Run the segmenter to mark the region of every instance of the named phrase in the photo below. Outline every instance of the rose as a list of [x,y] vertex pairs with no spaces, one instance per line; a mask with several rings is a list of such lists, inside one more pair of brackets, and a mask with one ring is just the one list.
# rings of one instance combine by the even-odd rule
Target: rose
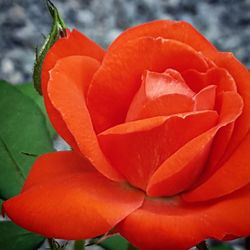
[[209,237],[223,240],[246,236],[250,233],[249,206],[250,155],[248,151],[250,142],[250,76],[248,70],[229,53],[220,52],[190,25],[184,22],[164,21],[154,21],[128,30],[120,35],[111,45],[106,52],[86,37],[74,29],[67,37],[58,40],[48,53],[43,64],[42,81],[43,94],[48,114],[57,132],[72,146],[73,151],[46,154],[37,159],[27,179],[21,194],[4,203],[4,210],[12,220],[22,227],[49,237],[69,239],[81,239],[93,237],[105,233],[113,228],[140,249],[186,249]]

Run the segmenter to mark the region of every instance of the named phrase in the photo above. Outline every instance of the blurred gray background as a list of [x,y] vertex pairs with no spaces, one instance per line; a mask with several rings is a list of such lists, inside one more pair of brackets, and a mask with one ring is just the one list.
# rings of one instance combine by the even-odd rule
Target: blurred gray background
[[[231,51],[245,64],[250,68],[250,0],[54,0],[53,2],[58,8],[68,27],[75,27],[87,35],[105,48],[120,33],[125,29],[130,26],[156,19],[170,19],[185,20],[191,23],[199,30],[220,49],[224,51]],[[48,32],[50,28],[51,20],[44,0],[0,0],[0,30],[1,34],[0,43],[0,79],[4,79],[14,83],[18,83],[31,81],[35,47],[41,45],[43,38]]]

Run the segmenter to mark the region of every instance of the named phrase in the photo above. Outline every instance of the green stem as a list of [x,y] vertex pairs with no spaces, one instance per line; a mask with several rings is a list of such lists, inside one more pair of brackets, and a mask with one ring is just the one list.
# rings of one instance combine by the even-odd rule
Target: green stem
[[74,240],[74,245],[73,249],[76,250],[84,250],[85,248],[85,241],[83,240],[76,240],[75,242]]
[[56,250],[55,242],[52,238],[48,238],[48,242],[51,250]]
[[198,250],[208,250],[208,248],[205,241],[203,241],[199,243],[196,247]]
[[137,250],[137,248],[136,248],[131,244],[129,244],[127,250]]

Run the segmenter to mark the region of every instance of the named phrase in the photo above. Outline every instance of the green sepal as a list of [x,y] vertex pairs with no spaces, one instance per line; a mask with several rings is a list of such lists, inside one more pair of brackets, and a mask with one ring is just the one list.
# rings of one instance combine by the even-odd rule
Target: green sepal
[[49,0],[46,0],[47,6],[51,16],[53,20],[52,26],[50,31],[42,46],[39,51],[36,48],[36,59],[34,64],[33,75],[33,81],[35,89],[37,90],[40,95],[42,95],[41,84],[41,75],[42,65],[45,57],[48,51],[59,38],[62,37],[66,36],[66,27],[63,20],[54,4]]

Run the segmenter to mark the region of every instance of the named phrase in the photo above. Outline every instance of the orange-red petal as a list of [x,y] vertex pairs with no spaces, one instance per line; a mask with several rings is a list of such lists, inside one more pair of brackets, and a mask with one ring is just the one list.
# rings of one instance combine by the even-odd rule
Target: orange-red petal
[[216,93],[216,86],[214,85],[210,85],[204,88],[194,96],[194,102],[195,102],[194,106],[194,110],[213,110],[215,105]]
[[188,69],[187,71],[182,72],[182,76],[187,84],[193,91],[198,92],[202,89],[210,85],[216,85],[218,94],[222,92],[223,91],[237,91],[237,88],[235,80],[233,78],[227,70],[222,68],[214,67],[207,70],[209,71],[206,72],[200,72],[196,70],[192,69]]
[[197,201],[201,201],[213,199],[225,195],[241,188],[246,185],[250,182],[250,157],[249,153],[250,143],[250,134],[248,134],[241,144],[239,145],[233,154],[216,172],[200,185],[195,189],[185,194],[183,194],[183,198],[187,201],[193,202]]
[[21,194],[5,202],[3,206],[4,212],[17,224],[22,227],[50,238],[77,239],[82,239],[94,237],[104,233],[112,229],[115,225],[140,206],[145,196],[139,191],[121,184],[110,181],[95,171],[86,170],[80,157],[72,153],[64,152],[49,154],[41,157],[37,160],[28,180],[25,188]]
[[157,20],[133,27],[122,33],[111,45],[108,51],[111,51],[117,47],[125,44],[129,41],[141,37],[148,36],[156,38],[159,37],[180,41],[192,47],[198,51],[205,52],[208,54],[217,51],[215,47],[200,33],[191,25],[183,21],[163,20]]
[[[190,141],[177,151],[160,166],[153,175],[147,188],[147,194],[155,196],[168,196],[176,194],[186,190],[196,183],[199,176],[205,172],[205,162],[208,155],[208,151],[212,141],[218,130],[227,125],[235,121],[241,113],[243,104],[242,105],[242,100],[238,94],[231,91],[223,92],[220,111],[220,115],[218,123],[215,127]],[[218,191],[221,184],[219,182],[216,187],[210,185],[209,188]],[[208,196],[204,195],[204,200]],[[230,185],[227,189],[230,190]]]
[[234,238],[247,236],[250,232],[250,219],[249,221],[250,212],[249,208],[250,204],[250,188],[248,187],[222,199],[209,203],[203,203],[187,204],[182,202],[176,198],[165,198],[146,199],[142,207],[138,209],[121,222],[116,229],[123,236],[136,246],[142,250],[181,250],[188,249],[194,246],[204,239],[211,238],[222,240],[228,237]]
[[191,68],[204,72],[207,70],[208,66],[206,61],[200,53],[196,51],[191,47],[183,43],[172,40],[148,37],[144,37],[127,42],[121,46],[117,46],[107,54],[100,68],[96,73],[90,86],[88,96],[88,105],[96,131],[100,132],[125,120],[128,109],[133,97],[139,88],[141,83],[141,77],[144,71],[148,70],[156,72],[163,72],[169,67],[181,72]]
[[250,83],[249,85],[250,79],[250,73],[247,68],[243,65],[230,53],[215,53],[211,58],[218,66],[226,69],[231,75],[234,79],[236,83],[238,93],[240,94],[243,100],[244,104],[243,110],[241,116],[237,120],[235,124],[233,134],[230,141],[224,156],[225,161],[229,157],[249,132],[250,126]]
[[77,144],[77,148],[95,167],[99,171],[107,177],[113,180],[121,180],[122,178],[118,172],[108,163],[100,148],[85,101],[85,92],[94,72],[99,66],[99,62],[89,57],[79,56],[71,56],[59,60],[54,68],[50,72],[50,79],[48,85],[48,95],[53,106],[61,116],[67,127]]
[[149,179],[155,170],[159,167],[162,162],[187,142],[212,127],[217,123],[218,116],[215,111],[203,111],[199,112],[178,114],[167,117],[157,117],[130,122],[115,126],[105,131],[98,135],[99,142],[103,151],[113,166],[117,168],[127,179],[132,185],[145,189]]
[[147,188],[147,194],[151,196],[172,196],[184,191],[193,185],[194,181],[200,176],[204,168],[205,163],[210,149],[211,143],[216,133],[216,128],[213,128],[190,141],[176,152],[164,161],[159,168],[158,168],[150,179]]
[[84,158],[80,154],[73,151],[62,151],[58,152],[48,153],[39,157],[35,162],[31,169],[23,187],[22,192],[26,191],[34,186],[42,183],[46,183],[47,181],[51,181],[50,178],[62,178],[70,173],[73,174],[83,171],[83,172],[96,171],[94,167]]
[[[202,183],[195,188],[189,192],[183,194],[183,198],[188,201],[200,201],[214,199],[230,193],[236,190],[241,188],[249,183],[250,179],[249,163],[250,159],[249,155],[250,135],[248,134],[247,136],[227,161],[215,169],[213,165],[209,165],[209,168],[203,173]],[[234,92],[224,92],[224,98],[222,98],[221,111],[220,119],[219,123],[224,126],[230,124],[236,120],[241,114],[243,105],[242,100],[239,95]],[[224,146],[220,150],[224,151]]]
[[69,32],[66,37],[60,38],[50,49],[46,55],[43,63],[42,70],[42,77],[43,79],[42,86],[46,92],[46,85],[48,81],[49,77],[49,71],[53,68],[57,61],[61,59],[66,57],[75,55],[84,56],[88,56],[93,58],[101,62],[105,52],[102,48],[83,34],[76,30],[71,31],[73,32]]
[[[243,110],[241,116],[236,120],[235,124],[230,124],[220,130],[213,146],[213,150],[209,162],[209,169],[205,177],[208,179],[203,184],[184,196],[185,200],[193,201],[211,199],[222,196],[226,194],[234,191],[249,183],[248,158],[247,148],[249,148],[249,139],[248,137],[250,125],[250,87],[249,83],[250,77],[249,71],[230,53],[208,53],[207,55],[220,69],[211,69],[206,73],[199,73],[194,70],[190,70],[186,72],[182,72],[182,75],[187,83],[194,91],[200,89],[200,83],[204,83],[204,87],[209,81],[218,86],[217,91],[238,91],[244,102]],[[216,168],[217,170],[212,177],[209,177]],[[227,109],[229,110],[234,110],[233,105]],[[225,165],[221,165],[224,161]],[[219,181],[223,178],[223,182]]]
[[[221,94],[225,91],[232,91],[236,92],[237,90],[236,82],[227,70],[223,68],[213,67],[206,72],[202,73],[192,69],[186,71],[181,74],[189,86],[195,91],[202,91],[207,88],[211,85],[215,85],[218,98],[217,99],[217,107],[218,105],[218,99],[220,99]],[[220,129],[215,137],[211,151],[209,157],[209,162],[208,167],[211,171],[218,167],[218,163],[221,159],[231,138],[233,131],[234,127],[234,123],[232,123]],[[199,89],[203,88],[203,90]]]
[[172,69],[169,69],[162,73],[146,71],[142,78],[141,86],[135,95],[129,107],[126,118],[126,121],[138,120],[152,117],[157,116],[165,116],[174,114],[179,113],[189,112],[193,111],[194,102],[192,98],[195,93],[186,85],[180,74],[176,71]]
[[46,108],[49,115],[50,115],[52,124],[58,132],[71,146],[76,148],[76,142],[71,134],[68,130],[67,126],[62,119],[61,115],[55,110],[48,97],[47,90],[47,86],[49,79],[49,72],[55,65],[57,61],[68,56],[77,55],[89,56],[99,61],[101,61],[104,55],[104,50],[95,43],[85,36],[76,30],[72,30],[74,31],[68,33],[66,37],[59,39],[50,49],[47,54],[44,60],[42,67],[42,91],[45,103]]

